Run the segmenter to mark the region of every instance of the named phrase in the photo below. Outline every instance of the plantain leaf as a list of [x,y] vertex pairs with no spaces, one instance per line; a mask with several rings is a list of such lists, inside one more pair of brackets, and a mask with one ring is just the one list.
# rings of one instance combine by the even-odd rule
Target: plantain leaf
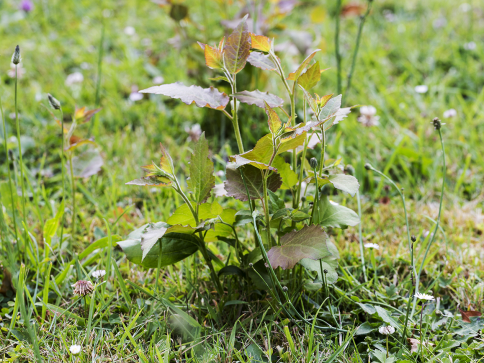
[[354,177],[350,175],[340,174],[334,174],[329,176],[329,180],[333,185],[336,188],[348,193],[353,196],[355,195],[359,188],[359,184],[357,179]]
[[343,230],[349,226],[354,226],[361,222],[357,214],[352,210],[336,203],[330,201],[327,195],[321,195],[319,199],[318,208],[319,220],[319,224],[324,227],[342,228]]
[[308,68],[306,72],[301,75],[298,80],[298,84],[305,89],[308,90],[314,87],[320,80],[321,76],[321,72],[319,62],[317,62]]
[[214,69],[222,69],[223,67],[223,57],[222,53],[218,48],[205,44],[198,42],[198,43],[202,48],[204,51],[204,53],[206,64],[209,68]]
[[239,24],[229,36],[226,41],[224,46],[223,55],[225,66],[229,73],[234,74],[238,73],[243,69],[250,54],[251,40],[246,21],[248,16],[247,14]]
[[[197,237],[191,234],[177,233],[168,233],[161,238],[162,248],[160,265],[161,267],[173,264],[191,255],[197,251],[199,241]],[[141,247],[141,237],[143,232],[150,225],[146,225],[134,231],[129,235],[127,240],[118,242],[118,244],[126,255],[129,261],[147,268],[153,268],[158,266],[158,261],[160,258],[160,253],[159,244],[155,244],[143,259],[143,251]]]
[[281,128],[282,124],[282,123],[279,117],[275,111],[264,101],[265,107],[265,111],[268,117],[268,123],[271,133],[275,134]]
[[251,105],[255,105],[261,108],[265,108],[265,102],[272,108],[280,107],[284,103],[283,99],[279,97],[268,92],[262,92],[258,90],[253,91],[245,91],[239,92],[233,95],[237,99],[241,102]]
[[259,50],[263,52],[269,52],[271,49],[271,42],[270,38],[267,37],[262,35],[258,35],[251,33],[250,32],[251,42],[251,48],[254,49]]
[[270,56],[259,52],[251,52],[251,53],[247,60],[250,64],[256,67],[260,68],[264,70],[276,70],[276,66],[272,60],[271,61]]
[[202,133],[197,143],[195,144],[190,162],[190,178],[187,183],[189,188],[192,192],[195,200],[197,204],[205,202],[209,196],[211,190],[215,185],[215,176],[213,175],[214,167],[213,163],[209,157],[209,150],[208,143],[205,137],[205,133]]
[[298,80],[298,79],[304,70],[308,65],[318,51],[320,51],[320,49],[316,49],[318,50],[313,51],[300,65],[295,72],[289,73],[287,80],[291,80],[295,81]]
[[193,85],[188,87],[179,82],[169,84],[165,84],[148,88],[138,92],[143,93],[161,94],[172,98],[176,98],[189,105],[194,103],[199,107],[206,107],[219,110],[223,110],[229,102],[229,97],[225,94],[212,87],[206,89]]
[[309,226],[304,226],[300,231],[293,231],[281,237],[280,246],[272,247],[267,253],[272,268],[282,267],[283,270],[293,268],[302,258],[308,258],[314,260],[320,259],[330,255],[326,242],[327,236],[320,226],[316,225]]
[[[244,201],[248,201],[247,192],[248,188],[250,199],[263,199],[263,179],[261,170],[249,164],[238,168],[235,164],[231,163],[227,165],[226,172],[226,176],[227,180],[223,183],[228,196],[231,196],[239,200]],[[282,180],[279,174],[273,171],[267,179],[267,189],[273,192],[277,191],[282,184]],[[239,169],[243,170],[244,178],[243,180]],[[244,179],[247,186],[247,189],[244,183]]]
[[298,181],[298,177],[296,173],[292,170],[290,165],[284,161],[284,159],[280,156],[276,156],[272,164],[278,171],[281,176],[282,180],[282,184],[281,189],[291,189],[295,185],[296,185]]

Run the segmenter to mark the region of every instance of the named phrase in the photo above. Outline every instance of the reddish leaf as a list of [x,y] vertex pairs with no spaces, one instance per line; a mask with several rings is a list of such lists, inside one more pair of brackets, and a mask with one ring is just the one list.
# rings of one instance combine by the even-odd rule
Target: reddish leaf
[[341,16],[345,17],[362,15],[365,9],[363,5],[355,3],[350,3],[345,5],[344,5],[341,10]]
[[459,308],[462,318],[462,320],[465,322],[471,323],[470,317],[479,317],[483,314],[482,313],[475,311],[464,311],[460,309]]
[[262,35],[258,35],[251,33],[250,32],[251,42],[251,48],[265,52],[269,52],[271,49],[271,40],[267,37]]
[[161,94],[172,98],[176,98],[189,105],[194,103],[199,107],[207,107],[219,110],[223,110],[229,102],[229,97],[225,94],[212,87],[206,89],[193,85],[188,87],[179,82],[169,84],[165,84],[158,86],[154,86],[144,90],[140,91],[140,93],[146,93]]
[[[244,174],[244,179],[242,179],[239,168],[234,164],[229,164],[226,169],[226,177],[227,179],[224,183],[224,187],[228,196],[231,196],[242,201],[247,201],[247,188],[251,199],[263,199],[263,179],[261,170],[251,165],[246,165],[240,168]],[[267,188],[274,192],[282,186],[282,180],[280,176],[277,172],[272,172],[267,179]]]
[[202,48],[204,51],[204,53],[206,64],[209,68],[214,69],[222,69],[223,67],[223,56],[221,51],[217,48],[198,42],[198,43]]
[[287,78],[287,80],[291,80],[295,81],[298,80],[298,79],[304,70],[308,65],[318,51],[320,51],[320,49],[316,49],[318,50],[313,51],[300,65],[295,72],[290,73]]
[[83,145],[90,144],[95,146],[97,145],[94,141],[89,139],[79,140],[79,138],[78,137],[75,143],[72,143],[73,137],[71,137],[71,145],[68,147],[64,149],[67,151],[71,151]]
[[93,116],[101,110],[101,108],[96,109],[92,110],[86,110],[86,106],[81,108],[76,108],[74,115],[74,117],[78,123],[85,123],[89,121]]
[[276,246],[270,249],[267,254],[272,267],[273,268],[281,267],[283,269],[289,269],[294,267],[298,262],[304,258],[308,258],[314,260],[319,260],[331,254],[326,244],[327,235],[319,225],[312,225],[310,226],[304,226],[301,230],[288,233],[281,238],[280,246]]
[[276,66],[272,60],[271,61],[270,56],[259,52],[251,52],[251,53],[247,60],[250,64],[256,67],[260,68],[264,70],[276,70]]
[[253,91],[245,91],[239,92],[233,95],[236,98],[241,102],[251,105],[255,105],[261,108],[265,108],[265,102],[272,108],[278,107],[282,105],[284,101],[279,97],[270,93],[266,92],[265,93],[258,90]]
[[237,27],[227,39],[224,46],[223,54],[225,66],[231,75],[239,72],[243,69],[250,54],[250,50],[251,42],[246,21],[248,15],[246,15]]

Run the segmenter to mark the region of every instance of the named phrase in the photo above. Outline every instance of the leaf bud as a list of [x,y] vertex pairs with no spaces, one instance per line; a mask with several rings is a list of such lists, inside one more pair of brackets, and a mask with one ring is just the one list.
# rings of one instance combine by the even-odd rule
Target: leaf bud
[[372,168],[371,164],[370,163],[366,163],[364,167],[365,167],[366,170],[371,170]]
[[317,159],[313,157],[313,158],[310,159],[310,164],[311,168],[316,169],[318,165],[318,163]]
[[322,271],[326,274],[329,272],[327,271],[329,270],[325,269]]
[[440,119],[438,119],[437,117],[433,119],[432,123],[434,127],[436,130],[440,130],[442,126],[442,125],[446,125],[441,123]]
[[306,201],[306,197],[302,196],[304,197],[301,197],[301,201],[304,203]]
[[249,263],[249,267],[253,268],[251,267],[253,267],[253,263]]
[[287,292],[288,291],[288,287],[287,286],[283,286],[283,288],[282,288],[284,292]]
[[11,62],[15,65],[17,65],[19,64],[21,60],[20,53],[20,49],[18,45],[17,45],[14,52],[12,56]]
[[416,236],[412,235],[411,238],[412,242],[416,242],[417,239]]
[[49,93],[48,96],[48,100],[52,108],[58,110],[61,108],[61,103]]

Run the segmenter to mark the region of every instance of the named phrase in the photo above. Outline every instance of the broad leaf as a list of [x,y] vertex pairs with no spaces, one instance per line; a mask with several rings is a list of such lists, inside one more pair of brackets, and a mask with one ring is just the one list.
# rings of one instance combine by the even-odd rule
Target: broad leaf
[[214,167],[213,163],[209,157],[209,150],[208,143],[205,137],[205,133],[202,133],[198,142],[194,146],[189,168],[190,170],[190,178],[187,183],[194,196],[194,200],[199,204],[205,202],[209,196],[211,190],[215,185],[215,176],[213,175]]
[[354,211],[350,209],[330,201],[326,195],[321,195],[319,199],[318,207],[319,223],[321,226],[326,227],[340,228],[344,229],[350,226],[354,226],[361,222],[358,216]]
[[170,186],[172,182],[167,178],[165,177],[151,176],[147,176],[149,177],[144,177],[127,182],[126,185],[150,186],[159,186],[163,187],[166,186]]
[[80,178],[86,178],[96,174],[100,171],[103,164],[103,159],[100,153],[97,149],[88,149],[77,156],[72,158],[73,173],[75,177]]
[[321,110],[319,114],[319,119],[322,120],[328,119],[334,116],[341,106],[342,95],[339,95],[335,97],[330,99]]
[[333,284],[337,281],[338,277],[337,271],[338,265],[337,259],[336,261],[333,256],[328,256],[320,260],[316,260],[305,258],[298,263],[309,270],[317,272],[318,276],[318,280],[319,280],[322,288],[323,277],[321,273],[321,265],[324,273],[324,269],[328,271],[325,276],[326,282],[329,284]]
[[198,42],[200,46],[204,49],[204,53],[206,64],[209,68],[214,69],[222,69],[223,67],[223,56],[221,51],[217,48],[213,47],[209,45]]
[[350,175],[340,174],[332,174],[334,175],[329,175],[329,180],[333,185],[336,188],[348,193],[353,196],[355,195],[359,188],[359,185],[358,180],[354,177]]
[[268,117],[268,125],[271,132],[271,133],[275,134],[281,128],[282,124],[282,123],[279,117],[275,111],[264,101],[265,107],[265,111]]
[[292,170],[290,165],[284,161],[283,157],[277,156],[274,160],[272,164],[278,171],[282,178],[282,184],[281,189],[291,189],[295,185],[296,185],[298,181],[298,177],[296,173]]
[[308,68],[306,72],[301,75],[298,80],[299,85],[305,89],[308,90],[314,87],[320,80],[321,76],[321,72],[319,62],[317,62]]
[[263,70],[276,70],[276,66],[269,56],[259,52],[251,52],[251,53],[247,60],[250,64]]
[[160,162],[160,168],[167,173],[173,175],[174,173],[174,166],[173,161],[169,153],[168,152],[160,142],[161,155]]
[[258,35],[251,33],[250,32],[251,42],[251,47],[252,49],[256,49],[265,52],[269,52],[271,49],[271,42],[270,38],[267,37],[262,35]]
[[283,99],[275,95],[271,94],[267,92],[262,92],[258,90],[254,91],[245,91],[239,92],[233,95],[237,99],[241,102],[251,105],[255,105],[261,108],[265,108],[265,101],[271,108],[275,108],[283,105]]
[[295,72],[289,73],[287,80],[291,80],[295,81],[298,80],[298,79],[304,70],[308,65],[318,51],[320,51],[320,49],[316,49],[318,50],[313,51],[300,65]]
[[330,255],[330,253],[326,245],[327,236],[320,226],[314,225],[309,226],[304,226],[301,230],[291,232],[283,236],[280,241],[281,245],[273,247],[268,251],[267,255],[273,268],[281,267],[283,269],[289,269],[294,267],[301,259],[306,258],[314,260],[321,259]]
[[[263,179],[261,170],[251,165],[246,165],[237,169],[234,164],[229,164],[226,169],[226,177],[227,179],[224,184],[227,195],[242,201],[248,201],[247,192],[248,188],[250,199],[263,199]],[[267,180],[267,189],[275,192],[282,184],[282,180],[279,174],[273,171]],[[240,171],[241,169],[244,174],[244,180],[242,178]],[[246,186],[247,184],[247,190],[244,182],[245,179]]]
[[402,325],[399,323],[395,317],[391,316],[389,312],[385,309],[384,308],[377,305],[373,305],[376,311],[382,320],[396,329],[400,332],[403,330]]
[[247,159],[240,155],[235,155],[233,156],[229,156],[229,160],[234,163],[234,165],[236,168],[240,167],[244,165],[251,165],[259,169],[263,170],[267,170],[267,169],[275,171],[277,171],[278,170],[274,167],[255,160],[253,160]]
[[143,259],[143,252],[141,248],[141,230],[146,229],[146,225],[131,234],[126,241],[117,242],[126,255],[129,261],[147,268],[154,268],[158,266],[158,261],[161,258],[160,264],[161,267],[173,264],[195,253],[198,249],[198,239],[194,235],[178,233],[170,233],[163,236],[161,240],[162,246],[161,257],[160,254],[159,244],[155,244]]
[[143,252],[142,257],[142,261],[153,247],[158,240],[162,238],[170,227],[171,226],[163,222],[159,222],[151,225],[148,225],[141,235],[141,239],[140,246]]
[[[182,206],[178,207],[172,215],[168,218],[167,223],[171,225],[181,225],[185,226],[188,225],[192,227],[198,227],[192,213],[188,205],[184,203]],[[215,218],[219,215],[223,213],[223,209],[218,202],[212,203],[204,203],[199,206],[198,215],[199,219],[199,223],[205,220]],[[192,208],[196,209],[196,204],[192,202]]]
[[229,102],[229,97],[225,94],[212,87],[206,89],[193,85],[188,87],[179,82],[169,84],[165,84],[148,88],[138,92],[143,93],[148,93],[159,94],[179,99],[183,102],[189,105],[194,103],[199,107],[206,107],[219,110],[223,110]]
[[329,118],[334,117],[333,121],[326,126],[325,127],[325,131],[332,127],[332,126],[337,124],[342,120],[348,116],[348,115],[351,111],[352,107],[347,107],[349,108],[340,108],[334,115]]
[[250,54],[251,40],[246,21],[247,17],[246,16],[228,38],[224,46],[223,56],[226,69],[232,74],[235,74],[239,72],[243,69]]
[[314,99],[308,91],[300,85],[299,86],[301,90],[302,90],[308,104],[312,111],[316,114],[318,114],[318,104],[316,100],[317,99]]

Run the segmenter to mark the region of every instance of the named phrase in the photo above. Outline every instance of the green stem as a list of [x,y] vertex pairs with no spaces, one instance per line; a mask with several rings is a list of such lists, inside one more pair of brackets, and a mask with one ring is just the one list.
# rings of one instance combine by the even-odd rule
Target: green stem
[[408,322],[411,304],[411,302],[413,291],[413,284],[411,284],[411,286],[408,299],[406,315],[403,333],[401,342],[403,346],[406,342],[406,335]]
[[66,187],[65,186],[65,164],[64,137],[64,119],[62,107],[59,109],[61,120],[61,163],[62,185],[62,201],[61,205],[63,209],[62,214],[61,227],[59,245],[59,252],[60,252],[63,240],[63,236],[65,220],[65,205],[66,201],[65,192]]
[[[441,214],[443,202],[445,183],[446,170],[445,151],[444,144],[441,131],[442,130],[438,129],[439,137],[441,142],[442,156],[443,163],[442,170],[443,175],[442,178],[441,194],[440,199],[439,209],[436,226],[435,227],[430,240],[427,246],[424,256],[417,275],[415,292],[418,293],[419,283],[420,278],[425,262],[426,258],[431,247],[435,239],[440,223]],[[416,298],[414,298],[413,306],[412,310],[412,314],[415,312]]]
[[[15,65],[15,109],[17,133],[18,148],[19,156],[20,176],[20,180],[22,195],[22,209],[24,224],[27,225],[27,219],[25,205],[25,200],[26,194],[25,196],[24,174],[23,161],[21,145],[20,132],[20,124],[18,114],[18,103],[17,99],[18,95],[18,65]],[[27,241],[26,231],[24,229],[24,240]]]
[[70,173],[71,179],[72,199],[73,212],[72,219],[72,238],[75,238],[76,228],[76,208],[75,191],[76,193],[75,184],[75,180],[73,171],[72,152],[70,152],[69,155]]
[[272,238],[270,228],[270,223],[269,204],[267,186],[267,177],[265,176],[263,171],[261,171],[263,180],[263,185],[264,205],[265,219],[266,225],[267,241],[269,250],[271,247],[272,249]]
[[364,15],[361,16],[357,35],[355,48],[353,54],[351,67],[348,75],[347,86],[345,91],[345,95],[348,95],[351,85],[352,78],[354,71],[356,63],[357,56],[359,49],[362,32],[365,21],[371,10],[371,8],[373,0],[368,0],[368,3],[367,10]]
[[[238,122],[237,107],[237,101],[235,97],[232,97],[232,122],[234,129],[237,143],[240,155],[244,152],[243,142],[242,141],[239,124]],[[232,89],[232,94],[236,94],[237,90],[236,83],[236,77],[235,75],[233,77],[227,78],[232,81],[230,82]]]
[[337,93],[340,94],[342,93],[342,79],[341,72],[342,74],[341,65],[341,56],[339,46],[340,24],[340,20],[341,6],[342,0],[337,0],[336,11],[336,15],[335,13],[336,18],[335,37],[335,52],[337,71]]
[[365,282],[368,282],[368,280],[365,263],[364,250],[362,236],[362,219],[361,202],[359,192],[359,190],[357,190],[357,195],[356,193],[357,198],[358,208],[358,214],[360,219],[359,228],[359,235],[360,255],[364,277]]
[[[296,207],[300,206],[299,205],[299,202],[301,198],[301,193],[302,183],[304,168],[304,162],[306,158],[306,156],[309,140],[311,136],[310,137],[307,133],[306,137],[302,154],[301,161],[301,165],[299,173],[299,177],[296,196]],[[306,106],[306,100],[307,99],[303,98],[303,122],[305,123],[307,119]]]
[[18,242],[18,236],[16,218],[16,211],[14,199],[14,193],[12,185],[9,161],[10,160],[8,152],[7,137],[6,127],[3,109],[3,108],[0,102],[0,109],[2,118],[3,126],[4,145],[5,149],[5,157],[7,170],[7,174],[10,193],[11,197],[12,209],[12,214],[16,241]]
[[324,167],[325,159],[326,140],[326,139],[324,127],[323,125],[321,126],[322,138],[321,154],[320,163],[320,168],[319,172],[320,176],[322,175],[322,171]]

